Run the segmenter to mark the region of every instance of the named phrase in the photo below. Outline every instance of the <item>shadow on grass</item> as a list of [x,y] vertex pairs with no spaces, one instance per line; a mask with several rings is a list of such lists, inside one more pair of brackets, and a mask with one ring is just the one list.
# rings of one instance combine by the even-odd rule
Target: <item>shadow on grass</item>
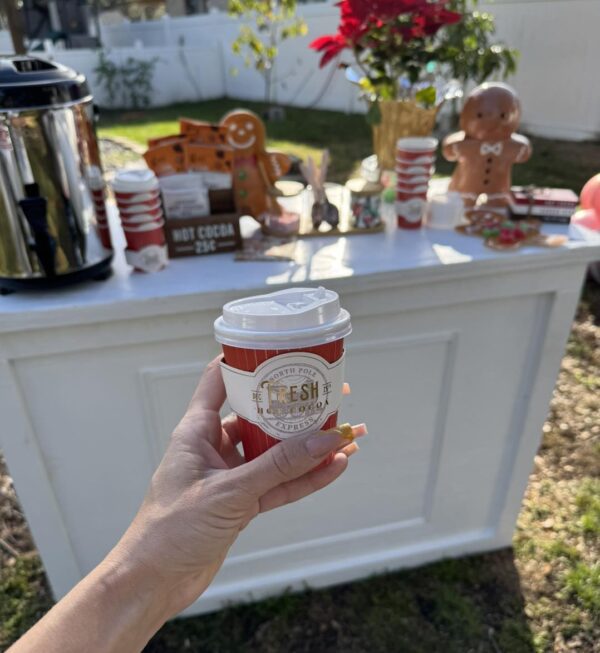
[[220,653],[392,653],[464,653],[471,650],[480,653],[529,653],[535,650],[524,609],[524,601],[512,551],[504,550],[479,556],[445,561],[417,569],[379,576],[330,589],[286,595],[254,604],[232,607],[217,613],[174,621],[166,625],[147,646],[146,653],[167,653],[187,650]]

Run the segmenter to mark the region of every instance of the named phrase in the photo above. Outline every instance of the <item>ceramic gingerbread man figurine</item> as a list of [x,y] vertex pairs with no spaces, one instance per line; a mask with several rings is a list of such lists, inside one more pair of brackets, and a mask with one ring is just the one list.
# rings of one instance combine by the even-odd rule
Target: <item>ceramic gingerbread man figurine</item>
[[508,204],[511,185],[511,173],[513,164],[528,161],[532,150],[529,140],[525,136],[515,133],[520,121],[521,113],[520,103],[513,89],[503,83],[484,83],[470,92],[460,116],[461,131],[448,136],[443,143],[443,156],[450,161],[458,161],[448,189],[461,193],[465,206],[473,207],[484,193],[486,206],[504,207]]
[[220,124],[227,129],[226,141],[234,150],[233,186],[237,209],[244,214],[250,215],[262,223],[267,215],[281,215],[281,208],[275,198],[276,194],[275,181],[286,173],[292,164],[288,156],[279,152],[270,152],[265,149],[266,138],[264,125],[258,116],[252,112],[240,109],[227,113]]

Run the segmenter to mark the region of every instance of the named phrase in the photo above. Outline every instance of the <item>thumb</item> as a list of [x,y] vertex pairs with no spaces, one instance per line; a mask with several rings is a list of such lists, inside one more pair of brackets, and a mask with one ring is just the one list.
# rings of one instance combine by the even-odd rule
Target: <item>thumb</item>
[[335,451],[341,446],[352,440],[352,430],[349,435],[344,429],[313,433],[285,440],[274,446],[255,459],[236,468],[239,484],[258,499],[270,490],[284,483],[295,479],[305,474],[313,469],[331,453]]

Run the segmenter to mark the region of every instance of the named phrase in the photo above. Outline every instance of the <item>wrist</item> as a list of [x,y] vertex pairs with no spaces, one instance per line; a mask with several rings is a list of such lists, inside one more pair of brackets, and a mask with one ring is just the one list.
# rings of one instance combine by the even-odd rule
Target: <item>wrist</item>
[[198,565],[190,569],[185,566],[178,568],[170,558],[173,554],[172,545],[161,536],[162,527],[147,517],[142,519],[136,518],[121,540],[102,563],[107,582],[115,593],[125,594],[127,598],[132,599],[160,624],[175,616],[193,602],[208,587],[214,573]]
[[122,607],[122,619],[133,627],[132,634],[144,645],[152,636],[174,613],[171,608],[168,594],[161,579],[146,566],[118,545],[94,571],[104,602]]

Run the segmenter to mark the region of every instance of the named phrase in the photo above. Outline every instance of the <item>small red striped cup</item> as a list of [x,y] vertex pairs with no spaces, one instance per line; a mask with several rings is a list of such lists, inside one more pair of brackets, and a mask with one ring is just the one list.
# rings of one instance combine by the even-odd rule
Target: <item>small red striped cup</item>
[[438,145],[438,140],[432,137],[408,137],[399,139],[396,144],[396,159],[405,162],[410,162],[414,165],[430,165],[434,159]]
[[336,426],[344,379],[344,340],[352,331],[349,313],[341,307],[337,293],[322,288],[294,288],[230,302],[223,307],[223,314],[215,321],[215,339],[222,344],[224,356],[221,366],[229,403],[237,418],[246,461],[252,460],[284,439]]

